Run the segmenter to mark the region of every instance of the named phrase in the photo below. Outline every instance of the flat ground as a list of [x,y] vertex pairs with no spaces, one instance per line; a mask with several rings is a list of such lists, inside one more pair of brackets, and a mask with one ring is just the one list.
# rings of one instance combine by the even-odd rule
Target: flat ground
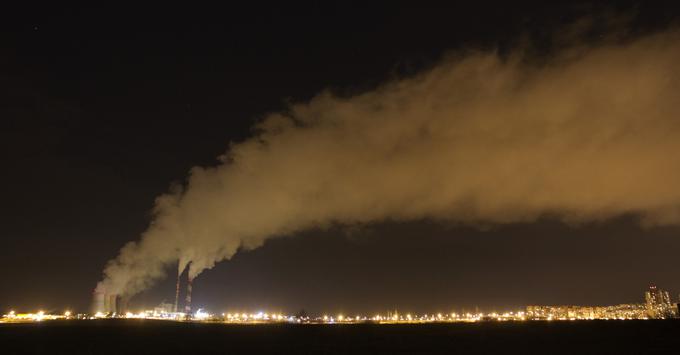
[[54,321],[26,324],[0,324],[0,354],[137,354],[162,353],[287,354],[488,354],[511,353],[534,354],[628,354],[680,353],[680,321],[609,321],[497,323],[493,322],[407,325],[381,325],[371,324],[349,325],[239,325],[182,323],[142,320],[98,320],[94,321]]

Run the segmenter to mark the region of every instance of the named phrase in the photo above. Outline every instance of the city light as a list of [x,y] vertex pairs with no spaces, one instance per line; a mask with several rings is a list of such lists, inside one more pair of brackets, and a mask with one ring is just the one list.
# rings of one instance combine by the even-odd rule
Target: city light
[[135,312],[128,311],[123,314],[97,312],[92,315],[82,314],[74,315],[69,309],[62,314],[50,314],[42,310],[32,313],[22,313],[12,310],[0,318],[0,322],[37,322],[50,320],[97,319],[117,318],[226,323],[244,324],[289,323],[302,324],[350,324],[355,323],[398,324],[444,323],[494,321],[498,322],[513,321],[563,321],[656,319],[679,318],[677,303],[672,303],[668,292],[652,286],[644,294],[645,303],[635,303],[606,306],[548,305],[531,305],[521,310],[485,313],[481,312],[417,314],[413,313],[402,314],[396,310],[385,313],[377,313],[370,317],[358,314],[353,317],[348,317],[342,314],[335,316],[324,315],[316,317],[286,315],[279,312],[258,311],[253,313],[231,311],[219,314],[214,314],[202,308],[190,316],[180,312],[172,312],[172,308],[162,305],[153,309]]
[[199,309],[194,315],[194,319],[199,320],[205,320],[209,318],[210,316],[211,315],[205,312],[201,309]]

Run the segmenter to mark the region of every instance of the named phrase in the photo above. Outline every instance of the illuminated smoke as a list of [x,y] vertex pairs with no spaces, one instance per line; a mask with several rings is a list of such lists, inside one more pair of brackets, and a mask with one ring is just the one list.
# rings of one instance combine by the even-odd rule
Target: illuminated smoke
[[324,91],[309,102],[292,105],[287,112],[271,114],[256,126],[254,137],[231,146],[216,167],[193,167],[184,189],[160,196],[155,203],[153,220],[139,241],[127,244],[107,267],[99,287],[112,293],[133,295],[164,276],[167,268],[178,263],[181,271],[191,262],[190,279],[240,250],[260,247],[267,239],[334,224],[347,225],[380,222],[387,219],[403,221],[424,219],[476,224],[527,222],[547,214],[575,223],[604,219],[623,214],[637,214],[644,224],[675,224],[680,220],[680,37],[670,32],[628,41],[573,48],[536,62],[518,53],[505,59],[487,51],[457,55],[416,76],[383,84],[377,89],[350,97],[339,97]]

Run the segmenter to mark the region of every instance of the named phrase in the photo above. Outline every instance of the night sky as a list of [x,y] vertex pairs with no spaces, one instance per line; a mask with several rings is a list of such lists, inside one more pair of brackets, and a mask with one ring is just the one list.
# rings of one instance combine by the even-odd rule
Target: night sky
[[[0,309],[88,310],[92,293],[106,264],[126,242],[136,240],[149,224],[155,198],[184,180],[193,166],[214,166],[231,144],[252,137],[252,127],[270,112],[285,111],[290,103],[305,102],[326,88],[346,97],[372,89],[384,81],[411,76],[436,64],[445,54],[465,50],[496,50],[502,55],[520,43],[531,42],[537,58],[548,58],[561,44],[554,39],[564,27],[586,17],[595,25],[585,40],[596,40],[612,26],[638,35],[663,30],[678,23],[680,8],[675,1],[620,1],[594,5],[579,1],[494,2],[487,1],[459,2],[442,7],[413,2],[373,4],[346,1],[329,4],[272,5],[265,3],[207,8],[192,5],[78,8],[46,7],[4,11],[0,37],[0,100],[2,160],[0,231]],[[567,224],[549,214],[534,221],[478,226],[429,219],[395,220],[346,227],[334,224],[269,240],[259,249],[243,251],[202,274],[194,281],[194,304],[213,311],[269,309],[293,313],[303,308],[310,312],[382,312],[394,309],[416,312],[511,309],[529,304],[611,304],[642,301],[644,288],[653,283],[679,297],[680,281],[677,265],[680,242],[678,226],[642,227],[634,213],[595,222]],[[174,298],[174,276],[133,298],[132,307],[151,307]]]

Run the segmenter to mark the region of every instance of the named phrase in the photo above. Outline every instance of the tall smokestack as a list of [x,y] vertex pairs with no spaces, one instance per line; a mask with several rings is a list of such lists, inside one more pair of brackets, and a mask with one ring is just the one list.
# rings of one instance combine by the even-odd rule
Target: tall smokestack
[[179,270],[177,275],[176,288],[176,294],[175,299],[173,312],[175,312],[175,314],[178,310],[178,304],[180,292],[180,286],[181,270]]
[[186,300],[185,305],[185,309],[186,317],[190,319],[191,308],[191,304],[192,284],[192,280],[194,280],[190,277],[188,278],[187,289]]

